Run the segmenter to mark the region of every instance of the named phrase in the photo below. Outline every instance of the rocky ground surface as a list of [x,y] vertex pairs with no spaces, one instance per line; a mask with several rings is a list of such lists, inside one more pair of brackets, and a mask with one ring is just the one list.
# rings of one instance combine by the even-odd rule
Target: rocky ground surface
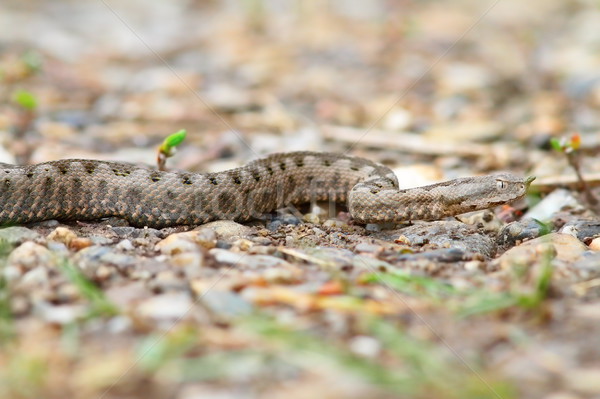
[[0,163],[30,163],[81,156],[152,164],[161,141],[171,133],[185,127],[189,136],[167,167],[201,172],[228,169],[270,152],[297,150],[343,151],[385,163],[395,170],[403,187],[500,170],[538,176],[527,198],[514,205],[440,221],[397,225],[355,225],[342,205],[321,204],[283,211],[243,225],[229,220],[163,229],[134,228],[118,218],[99,221],[52,221],[0,228],[0,398],[365,398],[522,398],[579,399],[600,397],[600,196],[600,159],[594,156],[600,148],[600,54],[600,8],[585,1],[418,2],[396,1],[263,2],[71,1],[3,2],[0,16]]

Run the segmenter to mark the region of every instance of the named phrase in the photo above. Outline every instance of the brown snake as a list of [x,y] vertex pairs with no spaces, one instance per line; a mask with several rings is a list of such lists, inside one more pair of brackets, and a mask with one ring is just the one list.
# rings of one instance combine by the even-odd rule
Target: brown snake
[[524,179],[507,173],[457,179],[437,184],[399,191],[397,178],[389,168],[365,159],[330,153],[304,152],[291,152],[271,155],[238,168],[216,173],[163,172],[126,163],[76,159],[54,161],[28,166],[19,166],[0,163],[0,225],[23,224],[51,219],[68,220],[90,220],[113,216],[125,219],[133,226],[163,227],[177,225],[196,225],[219,219],[245,221],[289,205],[327,200],[346,203],[353,219],[359,223],[400,222],[414,220],[433,220],[508,203],[523,197],[533,178]]

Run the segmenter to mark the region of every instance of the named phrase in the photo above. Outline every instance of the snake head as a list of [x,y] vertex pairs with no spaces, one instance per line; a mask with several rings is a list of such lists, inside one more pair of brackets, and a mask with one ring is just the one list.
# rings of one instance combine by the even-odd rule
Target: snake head
[[458,198],[459,206],[463,212],[486,209],[513,202],[525,196],[528,188],[535,177],[531,176],[526,178],[519,177],[510,173],[496,173],[498,174],[462,179],[457,179],[463,184],[455,185],[455,190],[460,192]]
[[495,188],[489,191],[491,202],[496,205],[513,202],[525,196],[528,189],[533,180],[535,180],[535,176],[529,176],[524,178],[508,173],[498,173],[490,176],[494,179],[495,184]]

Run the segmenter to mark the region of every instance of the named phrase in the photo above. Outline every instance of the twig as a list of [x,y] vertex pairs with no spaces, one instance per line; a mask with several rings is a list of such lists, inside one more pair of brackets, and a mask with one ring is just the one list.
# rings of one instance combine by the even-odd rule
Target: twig
[[467,146],[461,143],[447,143],[431,140],[412,133],[395,132],[375,129],[371,130],[368,135],[364,135],[364,129],[341,126],[326,125],[322,127],[322,135],[328,139],[348,143],[354,143],[360,139],[362,145],[383,148],[391,148],[406,152],[428,155],[451,155],[474,158],[485,157],[489,157],[493,155],[493,149],[488,145],[484,145],[471,143]]

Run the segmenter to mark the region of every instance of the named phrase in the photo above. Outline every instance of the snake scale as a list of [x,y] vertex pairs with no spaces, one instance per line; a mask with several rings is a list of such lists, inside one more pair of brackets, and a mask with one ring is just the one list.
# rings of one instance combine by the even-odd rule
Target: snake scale
[[507,203],[523,197],[532,178],[525,179],[506,173],[457,179],[418,188],[399,190],[397,178],[389,168],[366,159],[331,153],[305,152],[290,152],[271,155],[235,169],[214,173],[163,172],[126,163],[78,159],[59,160],[27,166],[19,166],[0,163],[0,225],[23,224],[51,219],[68,220],[92,220],[112,216],[126,219],[132,226],[146,226],[158,228],[176,225],[194,225],[220,219],[246,221],[289,205],[328,200],[347,204],[351,215],[357,223],[400,222],[414,220],[432,220]]

